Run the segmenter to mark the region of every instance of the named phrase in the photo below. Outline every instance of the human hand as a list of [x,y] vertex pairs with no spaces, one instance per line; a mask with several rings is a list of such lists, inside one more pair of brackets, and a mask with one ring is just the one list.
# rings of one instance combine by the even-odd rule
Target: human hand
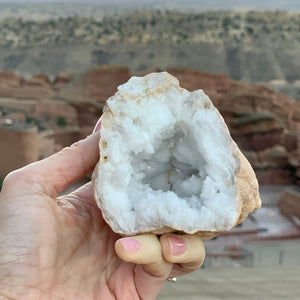
[[0,298],[9,299],[95,299],[150,300],[156,297],[168,277],[179,276],[198,269],[203,264],[204,254],[204,246],[199,236],[167,234],[160,237],[152,234],[123,238],[113,232],[103,219],[100,211],[95,203],[91,183],[86,184],[71,194],[59,197],[59,193],[91,171],[92,171],[98,159],[98,152],[99,133],[95,133],[84,140],[78,142],[73,145],[46,159],[32,164],[9,174],[4,181],[0,199]]

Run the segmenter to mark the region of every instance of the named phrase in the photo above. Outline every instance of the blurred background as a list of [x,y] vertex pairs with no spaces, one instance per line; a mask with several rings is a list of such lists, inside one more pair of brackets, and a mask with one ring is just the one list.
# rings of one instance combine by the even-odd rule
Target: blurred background
[[[34,1],[0,0],[0,186],[3,179],[10,171],[50,155],[90,133],[101,114],[106,100],[116,92],[118,85],[124,83],[133,75],[144,75],[150,72],[166,70],[178,78],[182,87],[189,90],[204,89],[223,116],[233,137],[254,168],[259,181],[263,207],[254,213],[240,226],[225,234],[206,243],[207,255],[202,271],[174,285],[167,285],[159,299],[199,299],[199,289],[202,281],[202,299],[298,299],[294,277],[300,265],[300,40],[300,0],[294,0],[132,0],[56,1],[52,0]],[[218,288],[210,285],[210,277],[218,278]],[[236,273],[241,280],[228,282],[228,278],[235,278]]]

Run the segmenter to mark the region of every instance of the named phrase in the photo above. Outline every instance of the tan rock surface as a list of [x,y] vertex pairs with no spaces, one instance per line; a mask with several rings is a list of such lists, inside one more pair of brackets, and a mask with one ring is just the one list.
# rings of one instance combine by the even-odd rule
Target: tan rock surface
[[126,67],[100,66],[102,67],[96,67],[85,72],[74,76],[70,83],[64,86],[60,89],[58,93],[58,97],[62,99],[80,102],[96,102],[103,105],[106,100],[116,92],[118,86],[126,82],[130,77],[130,70]]
[[54,86],[55,88],[59,88],[63,86],[71,81],[75,74],[74,72],[64,72],[66,73],[61,73],[56,76],[54,80]]
[[47,101],[43,101],[35,102],[35,103],[32,107],[31,111],[29,111],[28,115],[33,118],[43,120],[43,119],[52,120],[56,121],[59,118],[64,118],[67,124],[77,125],[77,113],[75,108],[68,104],[61,101],[53,100],[45,100]]
[[300,221],[300,191],[292,190],[293,189],[288,189],[284,191],[280,197],[278,205],[281,213],[285,216],[291,218],[291,219],[295,216],[299,218]]
[[280,117],[288,127],[293,130],[299,130],[300,112],[300,103],[290,99],[282,94],[276,92],[264,86],[250,85],[239,82],[231,79],[227,76],[222,74],[215,74],[199,71],[195,71],[187,69],[168,69],[167,71],[179,79],[183,88],[190,90],[203,89],[213,101],[214,105],[222,112],[222,111],[246,114],[265,112],[270,112]]
[[257,152],[253,151],[250,152],[244,151],[244,153],[247,157],[249,161],[254,168],[262,168],[275,167],[273,168],[280,167],[284,167],[288,165],[288,154],[286,150],[283,146],[279,145],[273,146],[275,147],[265,149],[265,150]]
[[16,74],[11,71],[3,71],[1,72],[0,73],[0,97],[14,97],[14,90],[15,88],[19,88],[24,81],[24,78],[21,77],[16,75]]
[[21,130],[12,130],[8,127],[9,128],[0,128],[0,151],[1,155],[0,166],[0,177],[4,178],[9,172],[15,169],[22,167],[27,164],[35,161],[39,159],[39,150],[38,133],[36,128],[28,128],[26,131],[23,127]]
[[37,100],[45,99],[53,97],[55,93],[50,85],[49,79],[48,79],[47,75],[43,74],[37,75],[28,80],[26,80],[10,71],[4,71],[0,73],[0,97],[7,97],[21,99],[39,99]]

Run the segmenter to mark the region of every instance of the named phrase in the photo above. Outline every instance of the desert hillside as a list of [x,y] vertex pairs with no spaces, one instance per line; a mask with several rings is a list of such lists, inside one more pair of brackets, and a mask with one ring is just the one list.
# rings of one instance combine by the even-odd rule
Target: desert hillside
[[0,23],[0,69],[12,69],[24,76],[29,76],[42,72],[52,76],[65,71],[83,71],[92,66],[105,64],[124,65],[128,66],[134,74],[141,74],[150,68],[186,67],[220,73],[225,73],[231,77],[248,83],[276,81],[281,86],[288,84],[298,84],[300,77],[299,73],[300,65],[300,14],[284,12],[217,12],[198,14],[179,13],[164,11],[148,11],[114,16],[98,17],[77,17],[55,18],[44,20],[35,20],[15,18],[11,17],[2,19]]

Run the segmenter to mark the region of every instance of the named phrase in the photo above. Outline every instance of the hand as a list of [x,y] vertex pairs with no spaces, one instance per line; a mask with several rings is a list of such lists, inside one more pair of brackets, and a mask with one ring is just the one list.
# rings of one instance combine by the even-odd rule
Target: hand
[[85,185],[69,195],[58,197],[59,193],[91,171],[92,171],[98,159],[98,151],[99,133],[96,133],[44,160],[32,164],[9,174],[4,181],[0,199],[0,295],[5,299],[115,299],[130,300],[137,299],[148,300],[155,299],[168,276],[179,276],[195,270],[201,266],[204,258],[204,247],[200,237],[193,235],[164,235],[159,238],[152,234],[123,238],[113,232],[105,222],[94,200],[91,183]]

